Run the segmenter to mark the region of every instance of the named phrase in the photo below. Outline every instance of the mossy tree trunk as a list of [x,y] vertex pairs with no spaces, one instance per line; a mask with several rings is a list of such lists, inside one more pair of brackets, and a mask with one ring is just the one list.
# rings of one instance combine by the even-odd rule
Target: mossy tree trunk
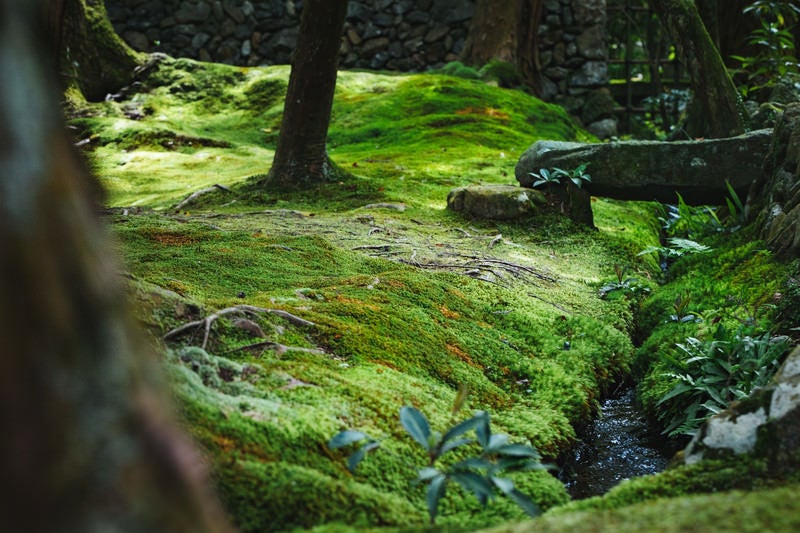
[[740,64],[731,58],[732,55],[748,56],[753,54],[753,47],[747,43],[748,36],[758,26],[756,18],[743,14],[743,9],[754,0],[695,0],[701,17],[724,62],[730,67],[736,67]]
[[306,0],[302,13],[297,46],[294,55],[280,132],[272,167],[265,181],[268,187],[279,189],[302,189],[337,177],[342,173],[329,158],[326,147],[326,142],[336,83],[340,46],[348,0]]
[[478,0],[475,7],[475,13],[472,20],[469,33],[462,56],[466,64],[481,66],[492,60],[507,62],[515,65],[525,83],[538,95],[540,87],[537,33],[542,14],[543,0],[509,0],[502,2],[491,0]]
[[51,39],[51,48],[56,54],[59,71],[65,88],[77,88],[88,101],[98,101],[128,84],[134,78],[134,69],[143,62],[144,56],[128,47],[115,32],[108,18],[103,0],[46,0],[46,10],[49,35]]
[[156,373],[157,361],[129,326],[124,307],[127,300],[106,231],[100,225],[91,199],[98,189],[77,158],[60,117],[56,79],[43,37],[45,24],[39,17],[46,2],[39,0],[0,0],[0,169],[0,405],[0,468],[6,488],[0,508],[0,529],[7,531],[226,531],[220,508],[209,493],[202,461],[171,420]]
[[744,111],[740,103],[737,91],[716,47],[704,25],[693,0],[652,0],[651,5],[667,28],[672,39],[675,43],[690,75],[694,99],[686,132],[693,137],[719,138],[737,135],[745,131]]

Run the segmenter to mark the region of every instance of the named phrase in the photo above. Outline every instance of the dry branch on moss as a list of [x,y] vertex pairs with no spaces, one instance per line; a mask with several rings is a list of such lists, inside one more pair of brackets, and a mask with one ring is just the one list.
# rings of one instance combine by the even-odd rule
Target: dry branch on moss
[[162,339],[166,340],[180,335],[186,332],[200,327],[204,327],[204,336],[201,348],[206,349],[210,333],[211,327],[215,321],[224,316],[234,314],[273,314],[281,317],[293,324],[297,326],[315,326],[313,322],[304,319],[283,310],[263,308],[249,305],[238,305],[220,310],[202,319],[189,322],[170,331],[163,335]]

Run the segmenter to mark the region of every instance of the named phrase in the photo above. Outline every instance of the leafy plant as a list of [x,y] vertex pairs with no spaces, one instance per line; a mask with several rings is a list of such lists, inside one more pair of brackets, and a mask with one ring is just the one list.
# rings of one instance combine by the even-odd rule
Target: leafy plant
[[766,0],[755,0],[743,9],[743,13],[752,14],[758,19],[760,26],[752,31],[747,42],[758,51],[754,56],[731,56],[741,63],[741,70],[747,73],[749,85],[744,88],[745,97],[752,92],[771,86],[778,80],[788,75],[800,75],[800,66],[795,55],[795,44],[792,30],[800,15],[800,7],[793,2]]
[[591,182],[591,176],[585,171],[588,167],[589,163],[584,163],[572,170],[566,170],[559,168],[548,169],[544,168],[540,169],[539,173],[530,173],[528,174],[536,179],[533,184],[534,189],[543,185],[550,187],[554,185],[560,185],[564,179],[569,179],[577,188],[582,188],[583,184]]
[[683,323],[690,322],[697,320],[697,316],[694,314],[689,312],[688,308],[691,298],[688,294],[681,293],[674,299],[673,306],[674,313],[670,315],[670,321],[677,322]]
[[632,277],[625,277],[625,268],[616,263],[614,267],[617,278],[617,280],[606,283],[599,290],[599,298],[606,298],[610,292],[619,291],[628,296],[645,295],[650,292],[650,288],[640,282],[638,278]]
[[739,229],[744,225],[746,212],[743,203],[730,182],[726,181],[726,185],[730,195],[726,199],[726,203],[728,210],[728,223],[727,225],[731,232]]
[[659,217],[665,232],[667,236],[688,239],[694,239],[714,233],[727,232],[734,232],[741,228],[745,221],[745,211],[743,203],[730,182],[726,182],[728,195],[725,199],[728,214],[722,220],[718,212],[719,208],[710,206],[691,206],[686,203],[681,195],[677,194],[678,204],[665,206],[666,212],[665,216]]
[[752,336],[744,327],[733,334],[721,324],[711,339],[703,340],[693,337],[687,338],[685,342],[675,345],[687,358],[668,360],[672,370],[664,374],[677,380],[676,385],[659,400],[658,405],[663,407],[658,418],[667,425],[664,433],[674,436],[683,434],[692,435],[706,418],[725,409],[731,401],[744,398],[756,387],[766,385],[778,369],[782,357],[789,347],[789,338],[768,333]]
[[660,254],[662,258],[669,259],[675,259],[683,256],[689,254],[708,253],[713,249],[708,246],[704,245],[690,239],[672,237],[667,239],[668,246],[651,246],[640,252],[636,255],[644,255],[656,252]]
[[[426,502],[431,523],[435,523],[439,505],[450,483],[454,482],[464,490],[473,493],[483,507],[498,493],[507,496],[531,516],[537,516],[540,512],[538,506],[515,487],[513,482],[502,475],[507,472],[544,469],[538,451],[529,445],[511,443],[508,434],[492,434],[489,414],[482,411],[452,426],[443,433],[432,430],[427,418],[415,407],[405,406],[399,411],[400,422],[411,438],[423,448],[428,458],[427,464],[419,469],[415,483],[427,483]],[[328,443],[329,448],[336,449],[362,442],[348,459],[348,468],[353,472],[369,451],[379,447],[378,441],[359,431],[345,430],[334,436]],[[478,448],[478,453],[452,463],[443,463],[442,458],[451,451],[476,444]],[[467,438],[463,436],[474,430],[476,439]],[[454,412],[458,410],[458,396]]]

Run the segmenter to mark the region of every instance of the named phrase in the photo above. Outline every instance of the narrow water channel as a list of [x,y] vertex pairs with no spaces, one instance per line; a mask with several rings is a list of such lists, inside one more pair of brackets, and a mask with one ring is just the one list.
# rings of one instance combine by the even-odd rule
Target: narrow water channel
[[607,399],[602,403],[600,415],[588,425],[580,436],[580,441],[562,467],[561,478],[574,499],[580,499],[603,494],[621,481],[628,478],[660,472],[666,467],[672,452],[658,448],[658,439],[653,437],[650,433],[645,419],[635,406],[634,389],[628,389],[618,397]]

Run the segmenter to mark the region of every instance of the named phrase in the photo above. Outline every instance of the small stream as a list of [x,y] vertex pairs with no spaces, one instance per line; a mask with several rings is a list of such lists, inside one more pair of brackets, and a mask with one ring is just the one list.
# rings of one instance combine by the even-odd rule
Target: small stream
[[658,440],[649,432],[646,420],[636,407],[633,389],[627,389],[618,397],[605,400],[602,404],[600,414],[579,434],[580,440],[563,466],[560,477],[575,500],[603,494],[624,479],[660,472],[665,468],[673,451],[658,448]]

